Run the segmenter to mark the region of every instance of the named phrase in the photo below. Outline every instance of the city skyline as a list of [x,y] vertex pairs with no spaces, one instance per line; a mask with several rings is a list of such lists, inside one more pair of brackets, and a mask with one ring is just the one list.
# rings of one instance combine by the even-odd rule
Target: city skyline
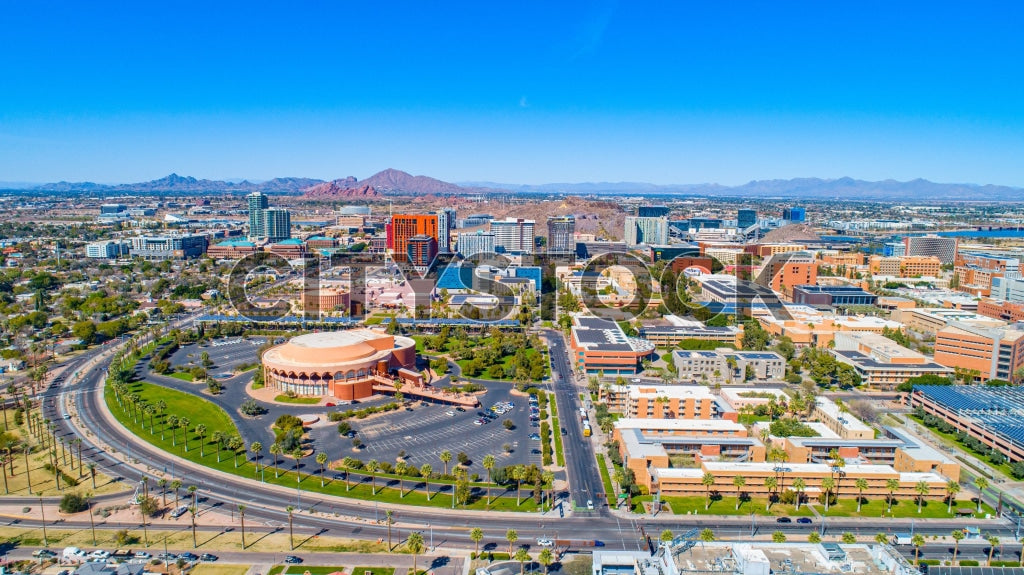
[[389,166],[454,182],[485,180],[512,183],[632,181],[660,184],[717,183],[734,186],[751,180],[802,177],[913,180],[1023,186],[1024,176],[1016,160],[1024,150],[1020,58],[1012,27],[1022,8],[1008,3],[968,11],[953,3],[910,5],[896,13],[879,4],[852,8],[791,3],[768,7],[654,6],[601,2],[557,5],[421,7],[313,6],[295,9],[181,6],[175,13],[148,7],[49,10],[32,4],[9,6],[0,63],[6,71],[0,103],[0,180],[43,183],[63,180],[117,183],[153,180],[172,172],[210,179],[366,176]]

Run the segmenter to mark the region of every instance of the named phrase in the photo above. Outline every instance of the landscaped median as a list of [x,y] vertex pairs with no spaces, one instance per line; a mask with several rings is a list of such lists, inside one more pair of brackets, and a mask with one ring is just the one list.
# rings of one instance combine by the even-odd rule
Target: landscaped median
[[[120,397],[115,391],[116,384],[108,381],[104,391],[105,402],[110,412],[123,426],[143,440],[171,454],[213,469],[290,488],[300,487],[304,490],[349,498],[369,500],[385,503],[451,508],[454,481],[432,480],[428,483],[419,478],[380,474],[352,474],[350,479],[331,479],[336,474],[327,466],[323,470],[308,458],[304,461],[305,468],[296,476],[294,458],[279,455],[276,459],[269,452],[269,445],[264,446],[259,456],[259,470],[247,444],[231,450],[231,439],[239,437],[238,430],[227,413],[217,405],[196,395],[145,382],[133,382],[124,387]],[[493,501],[487,505],[488,485],[484,483],[469,483],[473,493],[466,504],[457,507],[471,510],[536,511],[538,507],[532,496],[532,485],[523,484],[521,503],[517,505],[516,489],[498,485],[489,486]],[[328,454],[330,461],[342,459],[338,454]],[[401,483],[388,488],[389,481]]]

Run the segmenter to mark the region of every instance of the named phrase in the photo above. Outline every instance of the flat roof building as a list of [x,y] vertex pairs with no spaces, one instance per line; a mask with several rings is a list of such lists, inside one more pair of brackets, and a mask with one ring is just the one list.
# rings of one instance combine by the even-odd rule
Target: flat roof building
[[573,363],[577,369],[587,374],[624,375],[633,375],[641,371],[641,360],[654,352],[654,345],[643,339],[627,336],[616,322],[591,316],[575,316],[573,320],[569,342],[573,355]]
[[858,305],[875,305],[878,296],[866,291],[859,287],[838,285],[833,286],[815,285],[798,285],[793,287],[792,298],[793,303],[808,305],[819,305],[833,307],[840,307]]
[[839,361],[852,366],[861,377],[863,382],[871,388],[890,391],[911,378],[927,374],[946,376],[952,375],[953,370],[930,360],[921,353],[908,349],[879,334],[869,333],[840,333],[835,334],[833,348],[829,350]]

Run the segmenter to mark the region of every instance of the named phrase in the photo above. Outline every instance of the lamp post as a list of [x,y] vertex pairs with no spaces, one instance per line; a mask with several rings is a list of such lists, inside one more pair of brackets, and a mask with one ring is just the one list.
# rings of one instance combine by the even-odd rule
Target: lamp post
[[42,492],[40,492],[39,497],[42,531],[44,548],[48,546],[48,540],[46,530],[46,525],[45,514],[43,504],[43,499]]

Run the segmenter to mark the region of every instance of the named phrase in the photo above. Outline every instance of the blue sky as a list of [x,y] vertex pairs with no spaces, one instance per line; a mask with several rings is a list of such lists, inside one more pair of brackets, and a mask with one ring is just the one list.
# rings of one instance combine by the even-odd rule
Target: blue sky
[[1024,7],[1020,2],[546,2],[196,2],[0,2],[0,180],[121,182],[154,179],[172,172],[206,178],[365,177],[388,166],[451,181],[484,180],[521,183],[608,181],[739,184],[752,179],[842,176],[1024,185],[1024,47],[1018,29]]

